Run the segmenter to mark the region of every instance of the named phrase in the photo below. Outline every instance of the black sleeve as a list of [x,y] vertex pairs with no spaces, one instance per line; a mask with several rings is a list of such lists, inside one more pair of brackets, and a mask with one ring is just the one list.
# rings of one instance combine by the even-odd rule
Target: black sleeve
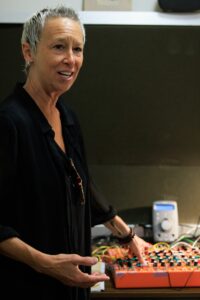
[[18,236],[20,235],[11,227],[9,225],[7,221],[10,217],[8,213],[12,211],[12,207],[10,204],[9,191],[12,190],[14,179],[16,167],[17,147],[17,136],[15,127],[12,124],[12,122],[1,114],[0,115],[0,242],[11,237]]
[[6,226],[4,226],[0,225],[0,242],[1,242],[9,238],[15,237],[19,237],[19,235],[13,228]]
[[91,200],[92,216],[91,220],[92,222],[92,226],[99,224],[102,224],[112,219],[117,213],[116,209],[115,208],[114,209],[112,205],[108,204],[105,198],[98,188],[97,186],[91,178],[90,183],[90,194]]

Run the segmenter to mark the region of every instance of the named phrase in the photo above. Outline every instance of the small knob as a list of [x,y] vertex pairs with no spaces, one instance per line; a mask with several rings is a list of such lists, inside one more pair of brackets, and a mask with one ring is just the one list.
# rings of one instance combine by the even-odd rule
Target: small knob
[[171,228],[171,224],[168,219],[164,219],[161,223],[161,229],[164,231],[169,231]]

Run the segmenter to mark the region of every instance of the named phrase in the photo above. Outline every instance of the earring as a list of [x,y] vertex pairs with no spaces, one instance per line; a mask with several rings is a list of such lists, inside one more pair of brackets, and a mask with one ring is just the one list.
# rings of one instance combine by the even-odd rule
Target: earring
[[33,61],[31,59],[30,61],[26,61],[26,66],[29,67],[30,67],[30,66]]

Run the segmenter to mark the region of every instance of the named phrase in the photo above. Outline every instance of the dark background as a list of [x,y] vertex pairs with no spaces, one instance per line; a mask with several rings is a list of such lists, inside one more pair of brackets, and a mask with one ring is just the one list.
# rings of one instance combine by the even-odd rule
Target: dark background
[[[119,208],[150,205],[153,200],[167,198],[178,201],[180,209],[180,218],[185,221],[196,221],[198,217],[200,190],[199,192],[200,172],[200,68],[200,27],[194,26],[92,25],[86,25],[86,40],[84,65],[76,82],[69,92],[65,96],[66,102],[77,112],[83,131],[89,163],[93,172],[104,192],[111,202]],[[17,80],[23,80],[23,60],[21,54],[20,43],[22,24],[0,24],[1,43],[0,52],[0,80],[1,84],[0,93],[1,100],[11,91]]]

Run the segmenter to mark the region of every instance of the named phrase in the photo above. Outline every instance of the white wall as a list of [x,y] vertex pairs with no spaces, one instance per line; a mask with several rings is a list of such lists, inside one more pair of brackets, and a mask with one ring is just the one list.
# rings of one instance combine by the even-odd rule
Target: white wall
[[[78,12],[80,12],[80,16],[84,24],[115,24],[115,22],[122,24],[138,24],[154,25],[158,24],[169,25],[173,24],[182,25],[200,25],[200,13],[184,14],[169,14],[163,13],[159,7],[157,0],[132,0],[132,12],[117,12],[117,14],[110,15],[105,12],[86,12],[82,12],[84,5],[84,0],[0,0],[0,23],[23,23],[28,18],[35,12],[40,9],[46,6],[54,6],[59,4],[63,4],[69,7],[73,8]],[[105,0],[89,0],[101,3],[100,1],[107,1]],[[106,0],[109,1],[115,1],[113,0]],[[122,0],[115,0],[118,1],[124,1]]]
[[38,10],[46,6],[54,6],[58,4],[63,4],[67,6],[71,7],[78,11],[82,10],[82,0],[64,0],[66,1],[60,0],[0,0],[0,23],[8,22],[15,23],[22,22],[27,18],[33,13]]
[[158,6],[157,2],[159,1],[156,0],[132,0],[132,9],[135,11],[154,11],[158,10]]
[[[31,14],[40,9],[46,6],[54,6],[58,4],[63,4],[73,8],[77,11],[83,10],[83,6],[84,0],[0,0],[0,23],[20,23],[25,21]],[[158,7],[156,4],[158,0],[132,0],[132,11],[156,11]],[[93,1],[100,1],[98,0],[90,0]],[[107,0],[112,1],[114,0]]]

